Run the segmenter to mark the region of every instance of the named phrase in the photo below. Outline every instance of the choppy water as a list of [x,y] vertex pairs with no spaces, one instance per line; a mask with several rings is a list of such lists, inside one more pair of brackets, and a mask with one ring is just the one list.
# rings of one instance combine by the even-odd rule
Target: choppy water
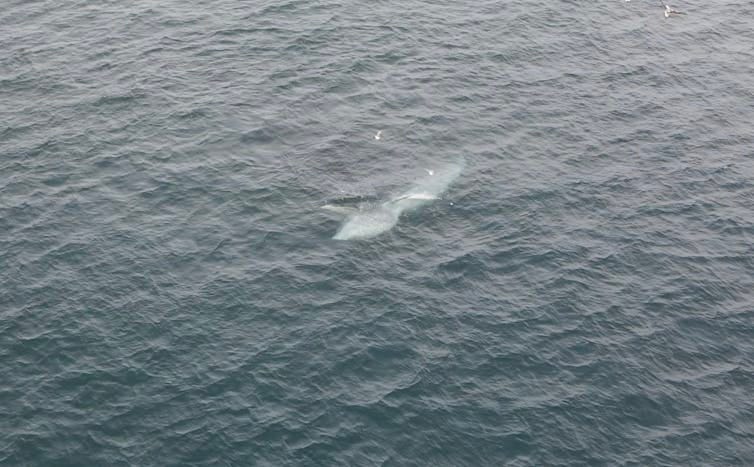
[[[4,0],[0,13],[0,459],[3,465],[470,465],[754,465],[754,129],[754,6],[750,1],[677,2],[688,15],[665,19],[657,2],[393,1],[51,1]],[[353,242],[332,240],[340,221],[319,207],[343,198],[380,200],[403,189],[434,166],[460,157],[467,161],[463,172],[440,199],[402,217],[393,229],[373,239]]]

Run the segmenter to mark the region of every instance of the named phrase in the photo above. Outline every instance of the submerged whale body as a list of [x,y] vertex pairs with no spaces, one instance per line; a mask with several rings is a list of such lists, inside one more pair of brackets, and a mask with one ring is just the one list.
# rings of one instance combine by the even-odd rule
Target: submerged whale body
[[385,202],[354,207],[335,205],[327,205],[322,208],[344,216],[345,220],[333,238],[337,240],[343,240],[364,239],[374,237],[387,231],[394,227],[398,222],[402,213],[413,210],[438,198],[460,174],[463,168],[463,161],[434,170],[428,170],[428,176],[420,180],[409,190]]
[[396,225],[400,215],[396,210],[384,207],[354,213],[343,224],[333,238],[337,240],[344,240],[374,237],[390,229]]

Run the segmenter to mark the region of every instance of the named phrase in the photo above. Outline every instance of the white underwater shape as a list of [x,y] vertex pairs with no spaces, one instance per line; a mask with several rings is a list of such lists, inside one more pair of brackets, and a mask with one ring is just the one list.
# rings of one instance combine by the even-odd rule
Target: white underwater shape
[[322,208],[345,216],[345,221],[333,238],[337,240],[350,240],[371,238],[388,231],[396,225],[402,213],[414,210],[438,198],[460,174],[464,166],[463,160],[456,163],[447,165],[432,172],[430,176],[420,180],[409,190],[380,204],[370,206],[354,207],[327,205]]

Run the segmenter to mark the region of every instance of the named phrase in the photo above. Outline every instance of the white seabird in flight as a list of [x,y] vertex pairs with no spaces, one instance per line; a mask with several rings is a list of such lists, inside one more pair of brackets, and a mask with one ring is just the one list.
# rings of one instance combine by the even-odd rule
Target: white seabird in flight
[[664,5],[665,7],[664,16],[667,18],[669,18],[671,14],[684,14],[681,12],[673,9],[668,5]]

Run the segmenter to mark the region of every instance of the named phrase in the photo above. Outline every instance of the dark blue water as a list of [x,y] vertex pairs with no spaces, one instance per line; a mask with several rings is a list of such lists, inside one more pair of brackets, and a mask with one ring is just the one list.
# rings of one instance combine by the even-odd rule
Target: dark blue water
[[[754,6],[750,1],[686,1],[672,5],[688,14],[666,18],[656,1],[389,1],[100,1],[4,0],[0,9],[0,464],[12,466],[231,465],[541,466],[546,465],[754,465]],[[465,160],[464,170],[439,198],[401,216],[394,228],[365,240],[333,241],[341,221],[321,206],[344,201],[362,209],[389,200],[444,163]]]

